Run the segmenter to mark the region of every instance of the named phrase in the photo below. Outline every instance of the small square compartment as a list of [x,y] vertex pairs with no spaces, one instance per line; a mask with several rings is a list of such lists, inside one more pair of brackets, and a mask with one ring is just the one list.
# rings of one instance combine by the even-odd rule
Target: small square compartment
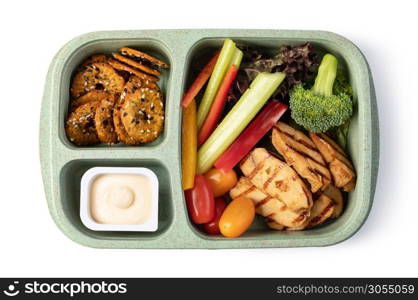
[[[152,241],[164,234],[169,229],[172,224],[174,211],[171,192],[171,181],[167,168],[160,162],[155,160],[127,159],[110,160],[106,159],[77,159],[69,162],[61,169],[59,179],[60,206],[65,214],[65,218],[78,234],[71,236],[73,238],[88,237],[96,240],[105,242],[112,241],[113,243],[127,241],[132,241],[136,240],[140,243],[148,240]],[[88,170],[96,167],[115,169],[120,168],[124,169],[135,168],[146,168],[152,171],[158,179],[158,229],[154,231],[98,231],[90,229],[83,224],[80,215],[81,178]]]
[[[64,62],[59,83],[59,101],[58,114],[59,126],[58,131],[60,139],[65,146],[76,149],[98,149],[136,147],[120,143],[110,146],[102,143],[90,146],[78,146],[71,143],[67,137],[65,131],[65,121],[69,112],[70,92],[71,82],[79,65],[86,59],[92,55],[99,54],[105,54],[109,55],[113,52],[117,52],[120,47],[128,47],[140,50],[156,58],[166,62],[170,65],[169,69],[161,70],[160,80],[157,83],[162,91],[165,103],[165,126],[167,123],[167,109],[170,97],[168,93],[169,89],[171,69],[172,61],[168,49],[158,40],[146,38],[138,38],[136,39],[106,39],[90,40],[84,43],[68,56],[66,61]],[[164,125],[164,130],[156,140],[147,144],[141,145],[141,147],[151,147],[159,145],[165,138],[166,134]]]
[[[131,168],[109,167],[93,167],[85,172],[81,179],[80,206],[80,215],[82,223],[88,228],[95,231],[126,231],[153,232],[158,229],[158,179],[154,172],[147,168]],[[134,175],[145,177],[150,185],[150,190],[151,198],[148,219],[142,223],[138,224],[103,224],[95,220],[92,214],[91,200],[92,189],[96,180],[102,175]],[[143,203],[142,195],[138,192],[131,201],[134,200]]]

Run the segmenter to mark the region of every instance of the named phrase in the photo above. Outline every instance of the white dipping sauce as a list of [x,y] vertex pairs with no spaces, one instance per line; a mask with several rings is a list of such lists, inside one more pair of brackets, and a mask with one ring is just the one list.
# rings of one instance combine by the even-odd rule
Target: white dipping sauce
[[150,218],[152,209],[152,189],[150,180],[146,176],[138,174],[104,174],[96,177],[91,184],[90,193],[90,212],[92,217],[97,223],[106,224],[143,224]]

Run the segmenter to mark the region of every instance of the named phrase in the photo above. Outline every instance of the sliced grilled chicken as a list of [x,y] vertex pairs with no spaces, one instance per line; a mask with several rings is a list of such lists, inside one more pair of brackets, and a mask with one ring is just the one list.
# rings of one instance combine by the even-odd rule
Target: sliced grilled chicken
[[240,167],[245,176],[251,181],[254,186],[263,191],[268,195],[281,201],[292,211],[306,214],[313,205],[312,199],[312,195],[305,184],[295,171],[287,164],[273,156],[265,148],[256,148],[241,162]]
[[333,179],[334,185],[339,188],[341,188],[345,191],[349,191],[355,187],[355,179],[356,175],[353,166],[342,149],[333,141],[329,137],[322,133],[317,134],[313,133],[310,133],[310,137],[317,147],[327,163]]
[[321,224],[327,219],[332,216],[334,208],[335,205],[333,200],[324,194],[321,194],[314,202],[314,204],[312,208],[311,213],[307,221],[306,222],[305,220],[306,224],[305,228],[311,228],[320,224]]
[[333,212],[332,217],[335,218],[339,217],[342,213],[344,207],[343,196],[340,190],[333,185],[332,184],[328,186],[328,187],[323,193],[334,201],[335,206]]
[[[316,149],[316,146],[310,138],[302,132],[298,130],[297,130],[290,126],[282,122],[278,122],[275,127],[279,128],[282,132],[290,136],[294,139],[303,144],[309,148]],[[318,161],[322,159],[321,155],[320,155],[316,157]]]
[[330,198],[324,194],[321,194],[314,202],[310,215],[307,219],[301,226],[297,227],[286,227],[279,223],[270,221],[266,224],[271,228],[277,230],[301,230],[314,227],[321,224],[326,220],[332,216],[335,206],[334,201]]
[[302,213],[297,213],[288,209],[285,204],[281,201],[268,195],[253,185],[249,179],[243,176],[239,180],[234,188],[229,192],[232,199],[242,196],[248,197],[253,200],[257,213],[265,217],[269,220],[286,227],[297,227],[302,225],[307,218],[307,215]]
[[346,193],[347,192],[355,188],[356,183],[356,179],[355,176],[352,180],[345,185],[344,185],[343,189]]
[[292,166],[301,177],[307,180],[313,193],[327,188],[331,181],[331,175],[322,156],[311,139],[301,132],[282,122],[278,122],[273,130],[272,138],[272,142],[277,151],[283,156],[288,164]]
[[268,227],[270,227],[272,229],[280,231],[285,230],[286,230],[286,227],[274,221],[267,221],[266,223]]

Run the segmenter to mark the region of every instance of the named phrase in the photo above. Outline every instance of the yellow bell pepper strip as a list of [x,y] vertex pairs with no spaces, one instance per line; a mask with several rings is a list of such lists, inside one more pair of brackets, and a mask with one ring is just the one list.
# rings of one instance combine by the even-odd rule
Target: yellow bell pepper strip
[[183,108],[182,131],[182,186],[183,190],[187,190],[194,187],[194,183],[196,171],[197,157],[197,120],[196,103],[195,99],[193,99],[186,108]]

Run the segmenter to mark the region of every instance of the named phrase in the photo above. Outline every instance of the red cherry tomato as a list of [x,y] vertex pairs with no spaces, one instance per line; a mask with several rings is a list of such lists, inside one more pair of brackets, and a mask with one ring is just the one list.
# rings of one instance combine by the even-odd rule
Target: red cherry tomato
[[201,224],[210,222],[214,218],[215,214],[215,202],[214,198],[213,193],[207,181],[203,175],[196,175],[195,180],[194,187],[191,189],[185,191],[186,203],[189,215],[192,221],[196,224]]
[[208,233],[214,235],[219,234],[220,232],[219,225],[219,221],[223,212],[227,205],[224,199],[225,198],[220,197],[215,199],[215,214],[214,218],[211,222],[203,224],[203,229]]

